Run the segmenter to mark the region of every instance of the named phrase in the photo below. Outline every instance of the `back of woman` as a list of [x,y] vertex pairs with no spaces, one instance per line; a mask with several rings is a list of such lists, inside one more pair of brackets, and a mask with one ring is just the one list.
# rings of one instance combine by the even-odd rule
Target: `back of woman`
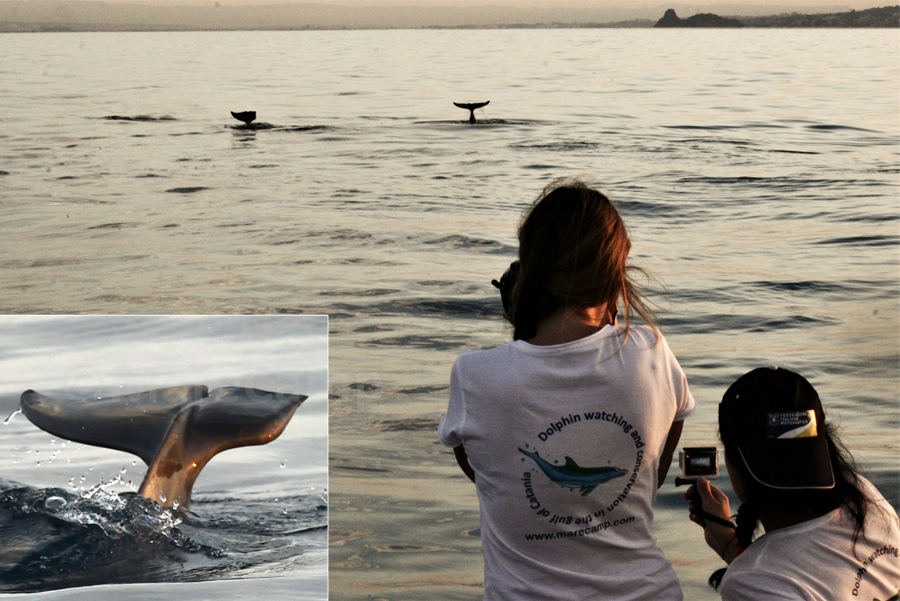
[[[504,295],[506,313],[514,327],[514,342],[492,349],[461,354],[452,371],[449,408],[439,427],[440,442],[455,449],[462,468],[475,482],[480,503],[485,570],[485,599],[663,601],[683,599],[674,572],[651,534],[652,508],[660,475],[664,476],[681,430],[681,421],[693,411],[694,403],[682,371],[661,335],[651,326],[630,326],[632,308],[650,323],[649,314],[625,271],[630,244],[621,216],[602,194],[577,183],[550,186],[531,208],[519,229],[519,270]],[[625,325],[616,325],[620,305]]]
[[650,532],[660,454],[673,421],[683,420],[694,407],[683,373],[665,343],[648,327],[634,327],[626,340],[621,328],[609,326],[591,336],[562,345],[536,346],[520,340],[491,350],[465,353],[457,360],[452,377],[453,398],[440,430],[441,440],[453,446],[463,443],[474,471],[481,510],[482,536],[485,559],[485,599],[556,599],[677,600],[683,598],[674,572]]

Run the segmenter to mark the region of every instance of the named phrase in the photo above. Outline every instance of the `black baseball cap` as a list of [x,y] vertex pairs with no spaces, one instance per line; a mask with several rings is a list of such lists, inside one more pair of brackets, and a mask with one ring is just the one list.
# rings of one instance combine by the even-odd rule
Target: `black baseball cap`
[[753,479],[770,488],[791,490],[808,489],[830,489],[836,485],[825,430],[824,412],[817,393],[810,383],[800,375],[785,369],[771,367],[755,369],[741,377],[728,388],[719,406],[719,422],[721,438],[729,444],[735,444]]

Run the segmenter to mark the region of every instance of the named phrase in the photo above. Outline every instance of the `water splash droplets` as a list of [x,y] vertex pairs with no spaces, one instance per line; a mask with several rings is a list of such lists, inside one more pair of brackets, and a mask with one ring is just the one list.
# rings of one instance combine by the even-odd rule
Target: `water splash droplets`
[[57,510],[65,506],[67,503],[65,499],[61,497],[57,496],[52,496],[44,500],[44,505],[47,510],[53,511]]

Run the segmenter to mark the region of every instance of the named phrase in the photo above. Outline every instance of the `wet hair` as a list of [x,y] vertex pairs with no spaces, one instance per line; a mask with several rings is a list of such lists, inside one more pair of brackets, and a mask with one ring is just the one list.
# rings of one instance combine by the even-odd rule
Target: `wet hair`
[[[825,436],[834,473],[835,487],[828,489],[789,490],[771,488],[754,480],[742,458],[737,445],[735,428],[740,428],[740,424],[730,424],[720,418],[720,434],[725,450],[726,457],[742,479],[745,501],[740,505],[736,518],[736,534],[739,547],[745,549],[751,545],[761,517],[771,508],[796,514],[823,515],[839,507],[844,507],[854,522],[854,546],[862,532],[871,501],[863,490],[858,470],[849,452],[839,439],[833,426],[825,423]],[[711,575],[709,585],[718,590],[727,568],[722,568]]]
[[524,215],[518,231],[520,270],[513,288],[509,316],[514,327],[513,340],[526,340],[536,336],[538,323],[564,308],[584,309],[606,303],[609,313],[616,314],[620,299],[627,334],[633,310],[655,329],[655,319],[628,274],[633,268],[626,264],[631,245],[624,222],[616,209],[607,197],[578,180],[559,180],[548,185]]

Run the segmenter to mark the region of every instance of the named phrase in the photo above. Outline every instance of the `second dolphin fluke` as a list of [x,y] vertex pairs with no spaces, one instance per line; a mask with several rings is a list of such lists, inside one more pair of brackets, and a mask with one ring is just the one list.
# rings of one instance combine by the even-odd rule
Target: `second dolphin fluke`
[[234,118],[245,123],[248,127],[256,118],[256,111],[233,112],[232,110],[231,114]]
[[469,123],[472,124],[477,123],[474,114],[474,110],[481,108],[487,105],[490,101],[480,103],[460,103],[454,102],[453,104],[456,106],[470,111]]

